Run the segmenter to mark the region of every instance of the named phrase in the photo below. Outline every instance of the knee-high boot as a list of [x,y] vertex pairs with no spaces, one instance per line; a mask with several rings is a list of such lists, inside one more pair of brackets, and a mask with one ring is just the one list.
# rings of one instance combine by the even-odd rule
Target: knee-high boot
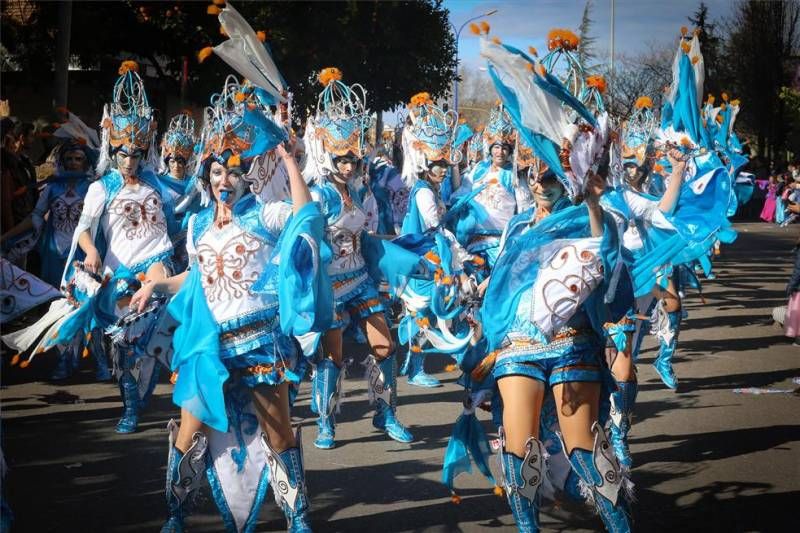
[[409,443],[413,441],[413,436],[397,418],[396,413],[397,394],[396,389],[396,366],[395,355],[393,354],[378,363],[374,355],[369,355],[366,362],[366,371],[365,376],[368,382],[368,391],[370,402],[375,404],[376,411],[373,417],[373,426],[377,429],[384,431],[391,439],[404,443]]
[[441,386],[440,380],[426,373],[424,367],[425,355],[423,354],[410,351],[408,355],[409,360],[407,365],[408,369],[408,383],[411,385],[428,388],[434,388]]
[[331,359],[325,358],[317,364],[312,383],[311,410],[319,415],[317,421],[318,435],[314,442],[315,447],[322,449],[332,449],[335,445],[335,415],[337,407],[339,391],[341,392],[343,372]]
[[120,368],[119,386],[123,404],[123,413],[116,427],[116,432],[123,434],[132,433],[136,431],[138,426],[138,417],[141,404],[138,384],[131,371],[133,367],[133,354],[131,350],[123,346],[113,348],[118,351],[119,364]]
[[299,429],[296,436],[297,446],[285,450],[279,453],[274,450],[267,441],[266,437],[262,433],[262,444],[266,453],[270,476],[270,483],[273,489],[276,503],[281,507],[287,520],[287,530],[291,533],[310,533],[309,503],[307,495],[303,459]]
[[674,372],[672,362],[676,350],[680,328],[680,324],[682,315],[682,311],[678,310],[673,312],[666,312],[669,331],[664,335],[659,335],[660,350],[658,355],[653,364],[657,372],[666,386],[673,390],[677,388],[677,378]]
[[581,479],[583,488],[588,492],[587,496],[591,498],[608,531],[612,533],[626,533],[631,531],[630,519],[626,497],[623,488],[625,482],[620,465],[603,430],[596,421],[592,427],[594,438],[593,451],[575,447],[568,456],[571,467]]
[[524,459],[506,451],[504,446],[499,455],[499,459],[503,477],[503,485],[518,531],[522,533],[535,533],[539,531],[539,499],[538,492],[546,473],[546,454],[544,445],[534,437],[530,437],[526,444],[526,454]]
[[638,383],[635,381],[617,382],[617,390],[611,393],[611,411],[610,415],[611,421],[611,443],[621,466],[629,471],[633,464],[628,444],[628,436],[631,426],[632,414],[638,390]]
[[168,423],[169,439],[169,450],[166,477],[166,500],[168,512],[168,519],[162,527],[161,533],[182,533],[184,529],[184,519],[190,512],[203,481],[207,468],[207,456],[208,445],[206,436],[200,432],[196,432],[192,438],[192,444],[185,454],[181,452],[174,446],[177,435],[178,427],[173,419]]

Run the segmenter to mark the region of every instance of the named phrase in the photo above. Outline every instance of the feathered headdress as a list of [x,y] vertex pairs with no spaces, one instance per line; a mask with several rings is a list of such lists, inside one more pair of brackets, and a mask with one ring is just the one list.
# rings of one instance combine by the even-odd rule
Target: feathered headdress
[[621,151],[622,165],[629,163],[641,166],[645,163],[648,148],[651,144],[654,133],[658,125],[656,118],[653,112],[653,102],[649,96],[641,96],[636,100],[633,113],[623,127],[621,145]]
[[554,76],[550,74],[543,64],[516,48],[503,44],[498,40],[489,40],[485,35],[481,40],[481,54],[489,63],[488,71],[496,89],[521,137],[534,153],[559,179],[570,197],[577,197],[583,193],[589,170],[597,164],[605,152],[608,132],[608,117],[604,112],[596,116]]
[[498,103],[490,112],[489,118],[483,131],[484,151],[489,154],[491,146],[497,143],[504,144],[513,147],[515,143],[515,131],[511,120],[502,103]]
[[162,138],[161,147],[161,163],[160,172],[164,173],[168,171],[167,160],[176,156],[182,158],[186,164],[186,168],[194,168],[194,150],[197,140],[195,136],[195,124],[194,120],[188,112],[182,112],[171,119],[167,130]]
[[366,92],[360,84],[348,85],[342,82],[342,73],[338,68],[328,67],[319,72],[318,79],[323,88],[318,98],[315,115],[308,118],[305,135],[308,157],[304,171],[308,179],[335,172],[333,158],[350,154],[360,158],[366,154],[366,134],[370,126],[371,120],[369,112],[366,107]]
[[402,176],[407,184],[413,183],[419,174],[428,169],[429,163],[442,160],[452,165],[460,162],[462,155],[455,145],[458,122],[458,114],[453,110],[445,111],[436,106],[428,93],[424,92],[413,96],[408,106],[410,123],[406,125],[403,134],[403,146],[404,160]]
[[[240,167],[245,174],[252,173],[257,166],[253,165],[254,160],[270,151],[288,138],[286,130],[277,123],[278,118],[273,115],[270,105],[273,101],[270,95],[263,90],[250,84],[240,84],[234,76],[229,76],[226,80],[222,92],[211,97],[211,105],[204,110],[204,122],[200,138],[197,163],[194,173],[198,176],[202,174],[203,166],[213,160],[230,167]],[[245,176],[246,181],[255,181]]]
[[147,155],[143,162],[145,166],[156,167],[158,158],[153,139],[156,132],[156,125],[144,86],[143,81],[138,72],[138,64],[133,61],[123,61],[119,70],[119,77],[114,86],[111,103],[105,105],[101,124],[102,132],[101,153],[96,172],[101,176],[110,165],[112,153],[122,149],[131,154],[138,152]]
[[99,137],[96,131],[88,126],[76,115],[65,108],[58,109],[67,115],[67,120],[63,123],[53,132],[52,136],[62,140],[57,150],[54,163],[56,175],[61,173],[65,170],[61,166],[61,155],[69,151],[76,150],[82,150],[86,156],[92,170],[97,162],[101,146]]

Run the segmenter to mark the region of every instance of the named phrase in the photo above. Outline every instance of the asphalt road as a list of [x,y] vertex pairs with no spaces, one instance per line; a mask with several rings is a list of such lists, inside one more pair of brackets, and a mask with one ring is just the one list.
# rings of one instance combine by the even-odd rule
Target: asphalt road
[[[650,364],[656,352],[650,340],[639,362],[640,391],[631,438],[636,488],[635,523],[637,531],[701,531],[705,532],[798,531],[800,495],[800,397],[791,393],[737,394],[735,388],[795,390],[792,378],[800,376],[800,350],[772,326],[771,309],[785,302],[784,288],[793,264],[792,248],[799,226],[783,229],[763,224],[740,224],[740,238],[716,260],[717,280],[705,282],[705,304],[694,294],[687,299],[688,319],[684,322],[675,369],[681,381],[677,394],[663,388]],[[2,444],[9,467],[4,489],[16,517],[13,532],[122,532],[157,531],[166,515],[163,492],[167,445],[165,424],[177,412],[171,403],[169,383],[160,384],[136,435],[118,436],[113,430],[121,409],[116,385],[93,383],[89,367],[66,383],[47,383],[54,359],[41,357],[27,369],[10,368],[4,356],[0,405],[2,416]],[[306,429],[303,437],[313,524],[317,531],[515,531],[508,507],[478,474],[460,476],[456,482],[463,500],[459,506],[452,503],[440,479],[443,454],[454,421],[461,410],[462,389],[455,384],[457,373],[438,372],[446,386],[432,391],[409,387],[401,377],[399,414],[418,438],[412,445],[400,445],[373,431],[364,381],[357,368],[346,382],[347,396],[337,430],[337,449],[325,452],[313,448],[314,422],[308,407],[309,386],[305,384],[293,415]],[[602,528],[599,518],[580,509],[544,508],[541,519],[545,531],[593,531]],[[210,498],[187,520],[190,532],[222,531],[223,527]],[[284,531],[284,519],[269,495],[257,531]],[[356,347],[354,357],[363,357],[364,350]]]

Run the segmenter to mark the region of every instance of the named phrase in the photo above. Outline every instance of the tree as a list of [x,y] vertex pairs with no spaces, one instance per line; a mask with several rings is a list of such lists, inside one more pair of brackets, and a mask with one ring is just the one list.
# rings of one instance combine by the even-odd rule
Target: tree
[[699,38],[704,59],[705,69],[705,89],[708,94],[718,95],[728,88],[729,74],[726,69],[727,63],[722,56],[721,49],[723,42],[717,34],[717,24],[710,21],[708,6],[702,0],[692,16],[688,17],[689,22],[696,28],[700,30]]
[[[448,25],[448,12],[439,0],[403,1],[348,1],[334,2],[236,2],[234,7],[258,30],[264,30],[275,60],[295,97],[295,108],[301,116],[315,106],[320,87],[316,82],[316,73],[324,67],[336,66],[343,71],[345,83],[362,83],[368,92],[368,106],[374,111],[383,111],[405,103],[414,93],[425,90],[435,96],[446,95],[456,71],[455,41]],[[174,0],[169,2],[116,1],[74,2],[71,51],[74,61],[85,67],[101,67],[109,76],[97,90],[107,95],[116,73],[116,65],[122,57],[139,58],[152,66],[165,91],[179,92],[184,63],[188,59],[188,100],[206,106],[211,93],[221,90],[224,78],[232,71],[215,56],[199,65],[196,52],[223,41],[213,4]],[[58,7],[54,1],[15,0],[4,3],[2,22],[2,65],[16,65],[40,86],[49,87]],[[4,15],[10,4],[25,4],[33,13],[24,21]]]
[[[671,83],[672,75],[671,66],[675,51],[673,46],[651,44],[648,50],[636,55],[626,54],[618,54],[615,65],[613,92],[614,96],[610,112],[622,120],[626,119],[633,113],[636,100],[641,96],[649,96],[657,106],[660,102],[664,87]],[[606,71],[605,76],[610,76]]]
[[593,22],[590,17],[592,6],[593,8],[593,0],[586,0],[579,28],[579,33],[580,43],[578,49],[578,60],[586,72],[591,72],[597,69],[596,61],[597,57],[594,47],[596,41],[596,37],[591,36],[590,32]]
[[465,65],[460,70],[459,116],[467,122],[473,128],[478,128],[482,125],[485,125],[498,97],[490,77],[478,68],[472,68]]
[[789,125],[785,113],[786,101],[779,98],[781,87],[790,86],[791,76],[789,71],[790,59],[798,52],[798,21],[800,13],[797,2],[784,0],[769,2],[739,1],[729,25],[730,36],[725,46],[725,55],[730,64],[734,94],[742,99],[741,119],[755,133],[759,153],[770,160],[775,160],[780,151],[785,149]]

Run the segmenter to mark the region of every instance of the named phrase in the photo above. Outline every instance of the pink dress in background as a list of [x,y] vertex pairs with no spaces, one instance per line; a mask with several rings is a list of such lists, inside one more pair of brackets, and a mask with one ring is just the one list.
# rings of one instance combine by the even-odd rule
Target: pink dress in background
[[770,183],[767,187],[767,193],[762,211],[759,217],[766,222],[773,222],[776,208],[776,198],[777,184]]
[[786,336],[793,338],[800,337],[800,292],[794,292],[790,297],[787,306],[784,328]]

